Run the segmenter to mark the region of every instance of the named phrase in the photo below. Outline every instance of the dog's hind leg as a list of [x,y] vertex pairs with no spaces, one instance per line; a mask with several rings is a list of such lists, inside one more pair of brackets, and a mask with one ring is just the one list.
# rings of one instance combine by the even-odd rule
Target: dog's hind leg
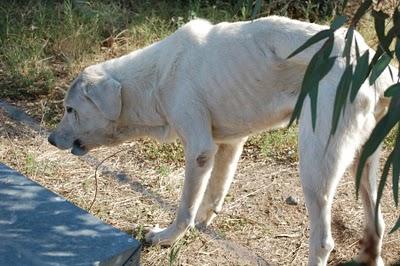
[[358,127],[353,128],[345,126],[341,124],[327,146],[330,130],[329,124],[324,126],[323,119],[330,122],[330,118],[323,116],[324,112],[319,112],[319,120],[317,122],[317,126],[314,132],[311,126],[309,114],[309,109],[303,110],[304,111],[300,120],[299,140],[300,162],[300,173],[304,195],[309,217],[310,227],[309,254],[309,265],[326,265],[328,260],[329,255],[335,245],[331,233],[331,208],[334,195],[338,183],[345,171],[352,163],[357,149],[360,145],[358,139],[360,132]]
[[301,154],[307,154],[308,158],[300,158],[300,171],[304,195],[309,217],[310,234],[309,245],[309,266],[322,265],[326,265],[328,260],[329,255],[335,245],[331,234],[331,207],[336,186],[339,179],[342,173],[335,172],[334,168],[323,166],[323,162],[315,162],[322,155],[314,153],[310,154],[308,150],[313,149],[311,144],[309,148],[301,147]]
[[[366,265],[379,266],[384,265],[381,255],[381,251],[384,228],[384,223],[380,208],[378,208],[377,219],[377,224],[375,224],[375,214],[377,191],[376,181],[379,167],[380,147],[374,154],[369,157],[364,168],[360,188],[360,192],[364,208],[365,226],[363,239],[360,241],[361,245],[361,249],[359,254],[356,259],[356,262],[368,264]],[[358,158],[353,165],[352,170],[354,177],[358,166]]]
[[245,138],[234,142],[218,144],[218,150],[215,157],[214,164],[209,182],[201,204],[196,216],[196,226],[205,227],[209,225],[215,217],[221,210],[226,195],[233,180],[239,158],[242,152],[243,146],[247,138]]

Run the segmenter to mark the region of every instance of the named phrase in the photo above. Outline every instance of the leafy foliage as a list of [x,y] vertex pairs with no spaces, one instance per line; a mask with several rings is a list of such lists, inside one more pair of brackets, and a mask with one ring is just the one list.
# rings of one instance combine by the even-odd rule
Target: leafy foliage
[[290,126],[294,121],[299,119],[304,99],[308,95],[311,101],[312,117],[312,123],[313,129],[315,129],[316,117],[316,106],[318,94],[318,86],[320,81],[332,68],[336,58],[334,57],[330,57],[334,42],[334,31],[344,24],[345,20],[343,16],[338,16],[332,23],[330,29],[321,31],[313,36],[300,47],[291,54],[290,54],[288,58],[295,56],[295,55],[314,44],[326,38],[329,38],[322,46],[318,52],[312,57],[303,79],[301,90],[299,98],[295,106],[295,110],[291,118],[289,125]]
[[[393,79],[397,78],[397,82],[386,90],[385,97],[391,98],[388,110],[384,117],[379,121],[365,144],[361,153],[356,176],[356,191],[358,195],[363,170],[368,158],[376,151],[390,131],[397,126],[398,132],[393,148],[385,163],[378,189],[376,213],[378,209],[390,170],[392,167],[392,189],[395,205],[398,206],[400,163],[400,88],[399,77],[393,77],[392,71],[389,64],[395,55],[398,61],[400,57],[400,13],[398,5],[392,14],[387,14],[380,8],[383,1],[379,1],[375,4],[370,0],[365,0],[360,6],[351,20],[346,36],[346,42],[342,56],[346,58],[346,66],[337,88],[332,117],[331,135],[335,134],[339,120],[349,98],[352,103],[363,83],[368,81],[370,85],[374,84],[384,70],[389,69]],[[306,49],[310,46],[328,37],[328,39],[318,52],[314,56],[307,68],[303,81],[300,94],[291,118],[290,125],[299,118],[305,98],[308,94],[311,101],[311,109],[312,125],[314,130],[317,113],[316,106],[318,91],[318,84],[333,66],[333,62],[329,61],[334,36],[333,32],[344,24],[346,18],[341,15],[335,18],[329,30],[324,30],[313,36],[289,56],[290,57]],[[358,45],[355,40],[356,62],[351,63],[350,53],[354,35],[354,29],[360,20],[371,8],[376,33],[379,42],[376,48],[376,53],[369,63],[369,50],[360,55]],[[393,26],[386,31],[387,19],[393,20]],[[400,228],[400,216],[399,219],[391,232]],[[390,47],[395,40],[395,49]],[[319,74],[315,69],[319,69],[324,75]]]

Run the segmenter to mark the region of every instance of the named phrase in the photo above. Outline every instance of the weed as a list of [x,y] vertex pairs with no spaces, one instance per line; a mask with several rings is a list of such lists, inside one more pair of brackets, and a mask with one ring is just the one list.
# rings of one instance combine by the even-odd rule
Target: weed
[[143,225],[140,224],[136,226],[132,232],[132,236],[138,240],[139,241],[145,241],[145,230]]
[[164,177],[168,176],[171,172],[171,170],[169,166],[164,164],[163,164],[161,165],[160,165],[157,172],[158,172],[158,174],[162,176],[163,177]]
[[292,128],[287,128],[264,133],[251,137],[245,145],[245,156],[252,156],[252,154],[256,154],[263,157],[268,159],[272,158],[279,161],[286,162],[293,162],[298,160],[297,149],[297,127],[290,127]]
[[187,242],[183,239],[180,239],[171,246],[170,251],[168,255],[168,262],[170,266],[174,265],[178,265],[179,253],[181,249],[186,243]]
[[200,233],[199,232],[196,228],[191,228],[185,235],[185,237],[180,239],[171,246],[168,256],[168,262],[170,266],[175,265],[179,265],[179,255],[182,250],[182,248],[186,247],[192,242],[199,238]]
[[33,155],[31,154],[27,154],[25,160],[25,172],[29,175],[33,175],[33,174],[36,170],[38,165]]

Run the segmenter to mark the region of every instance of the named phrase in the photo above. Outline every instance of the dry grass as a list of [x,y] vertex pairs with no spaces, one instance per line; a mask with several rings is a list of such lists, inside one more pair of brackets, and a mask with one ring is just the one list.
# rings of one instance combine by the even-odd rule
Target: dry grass
[[[174,165],[167,159],[154,160],[154,157],[145,150],[141,142],[127,143],[114,148],[102,148],[92,152],[97,161],[90,157],[79,158],[49,146],[43,133],[36,132],[8,118],[0,111],[0,160],[25,174],[37,182],[66,198],[84,209],[88,208],[94,195],[94,170],[97,162],[121,149],[127,150],[105,162],[98,177],[99,194],[93,207],[90,212],[104,221],[142,240],[144,229],[155,225],[166,226],[172,221],[178,201],[183,179],[183,164],[178,159]],[[228,196],[222,213],[215,221],[211,228],[205,232],[193,231],[171,248],[144,247],[142,251],[142,264],[148,265],[305,265],[308,246],[308,233],[306,211],[302,197],[295,160],[291,163],[268,158],[259,150],[250,144],[245,152],[245,156],[240,163],[236,179]],[[358,241],[362,233],[362,213],[360,202],[356,202],[354,195],[354,184],[351,177],[345,177],[339,187],[333,210],[333,228],[336,247],[330,258],[330,265],[335,265],[351,259],[357,253]],[[385,237],[384,258],[388,263],[394,263],[399,257],[400,231]],[[399,212],[392,205],[391,195],[387,192],[383,201],[383,211],[387,225],[392,226]],[[290,195],[299,199],[299,204],[295,206],[287,205],[284,200]]]

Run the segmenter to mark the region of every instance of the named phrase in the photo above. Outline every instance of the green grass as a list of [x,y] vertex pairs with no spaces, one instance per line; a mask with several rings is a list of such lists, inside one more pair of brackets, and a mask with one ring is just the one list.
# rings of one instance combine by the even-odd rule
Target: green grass
[[204,9],[197,4],[182,5],[179,0],[171,4],[166,1],[96,1],[80,2],[71,0],[62,2],[44,1],[28,1],[24,3],[17,1],[1,1],[0,9],[0,97],[23,98],[37,98],[43,95],[51,95],[52,89],[62,80],[70,81],[73,77],[83,66],[91,64],[95,61],[117,56],[165,37],[192,18],[201,14],[206,14],[214,21],[226,20],[232,17],[232,12],[222,9],[218,9],[214,6]]
[[[103,48],[106,38],[118,37],[123,44],[130,42],[134,46],[144,46],[155,39],[168,34],[172,29],[168,29],[168,24],[153,14],[145,17],[138,15],[146,12],[131,10],[112,2],[106,3],[95,1],[74,6],[70,0],[60,3],[37,1],[30,1],[26,5],[19,2],[1,2],[0,7],[0,51],[1,71],[0,96],[19,98],[36,98],[50,93],[59,80],[65,79],[70,80],[83,66],[91,63],[97,59],[103,59],[110,57]],[[118,35],[125,30],[128,37]],[[127,45],[121,45],[125,50]]]
[[[196,17],[206,18],[213,22],[246,20],[252,18],[253,8],[251,0],[197,0],[157,1],[153,0],[87,1],[68,0],[63,1],[30,0],[24,1],[0,1],[0,98],[8,98],[12,100],[45,101],[44,109],[34,115],[44,118],[45,125],[54,126],[59,120],[62,110],[61,101],[69,84],[81,69],[88,65],[124,54],[166,37],[182,25]],[[273,14],[312,20],[324,20],[331,18],[334,5],[330,4],[317,5],[318,0],[306,1],[265,1],[258,16],[265,16]],[[268,133],[250,139],[249,145],[266,157],[296,159],[291,151],[296,145],[295,130],[285,130]],[[159,145],[153,142],[144,141],[143,148],[147,157],[159,160],[162,164],[173,161],[183,162],[183,151],[180,144]]]
[[25,172],[26,172],[30,175],[34,174],[33,173],[37,168],[37,163],[33,155],[29,153],[25,159]]
[[262,159],[272,159],[285,163],[298,161],[297,146],[297,131],[298,131],[297,127],[292,127],[268,132],[250,137],[248,141],[245,146],[244,157],[252,157],[252,154],[256,154],[256,156]]
[[[0,6],[0,97],[6,97],[22,99],[36,99],[44,96],[51,97],[61,97],[54,91],[57,86],[66,89],[67,85],[79,71],[83,67],[97,61],[108,59],[146,45],[167,36],[183,24],[196,17],[207,18],[213,22],[242,20],[250,18],[253,12],[252,1],[248,0],[228,1],[207,1],[203,0],[175,1],[135,1],[131,0],[111,1],[76,1],[72,0],[60,1],[43,1],[38,0],[20,1],[1,1]],[[266,1],[260,12],[260,15],[276,14],[315,19],[318,13],[327,12],[312,1],[291,1],[288,5],[287,1]]]

